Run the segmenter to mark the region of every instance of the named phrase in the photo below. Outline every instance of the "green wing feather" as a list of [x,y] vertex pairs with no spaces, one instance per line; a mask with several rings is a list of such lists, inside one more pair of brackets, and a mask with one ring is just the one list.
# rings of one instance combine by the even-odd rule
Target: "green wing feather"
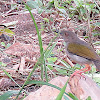
[[82,45],[75,43],[69,43],[68,46],[67,51],[68,49],[68,52],[72,53],[85,58],[90,59],[96,59],[97,57],[95,52],[89,48],[83,45]]

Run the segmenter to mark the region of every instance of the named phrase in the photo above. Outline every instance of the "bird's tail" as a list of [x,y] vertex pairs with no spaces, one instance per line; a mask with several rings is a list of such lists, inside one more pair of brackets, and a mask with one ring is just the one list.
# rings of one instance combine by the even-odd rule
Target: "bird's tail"
[[94,61],[95,66],[96,66],[100,73],[100,60],[95,60],[97,61]]

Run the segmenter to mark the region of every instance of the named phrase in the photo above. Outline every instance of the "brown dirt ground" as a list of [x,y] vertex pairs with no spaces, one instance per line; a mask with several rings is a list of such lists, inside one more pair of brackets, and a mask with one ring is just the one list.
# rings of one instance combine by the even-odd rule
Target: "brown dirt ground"
[[[13,27],[12,31],[16,33],[15,34],[13,38],[12,36],[10,41],[6,41],[2,40],[0,41],[3,42],[6,44],[10,43],[11,45],[12,46],[6,49],[4,47],[4,52],[7,54],[1,53],[0,54],[0,62],[4,61],[8,65],[5,67],[3,67],[13,78],[20,86],[22,86],[27,77],[29,73],[32,69],[40,56],[40,52],[39,47],[38,38],[34,24],[30,15],[27,11],[24,11],[23,10],[23,5],[17,10],[13,10],[12,12],[8,13],[8,12],[10,9],[9,4],[10,6],[10,3],[4,4],[6,3],[0,2],[0,8],[3,8],[1,9],[0,10],[1,15],[0,18],[0,24],[9,23],[15,21],[17,21],[18,22],[14,25],[9,28],[11,28]],[[77,25],[70,20],[68,21],[63,18],[58,16],[55,12],[55,14],[48,14],[44,13],[40,15],[38,14],[36,10],[35,10],[32,12],[39,29],[41,29],[41,23],[44,23],[45,27],[46,26],[48,27],[43,29],[45,30],[41,32],[41,36],[43,41],[43,45],[44,49],[46,49],[51,40],[55,35],[50,29],[50,26],[57,28],[60,23],[62,22],[60,28],[66,27],[70,29],[75,31],[75,28],[81,23],[77,23]],[[9,90],[19,90],[19,87],[6,76],[2,70],[2,67],[0,70],[0,81],[1,79],[0,86],[0,90],[3,92]],[[56,42],[58,39],[58,42],[56,46],[53,51],[53,52],[58,59],[64,59],[66,62],[65,53],[64,51],[60,52],[60,48],[64,48],[63,41],[63,40],[58,37],[54,42]],[[31,80],[40,80],[40,68],[38,68],[33,75],[32,74]],[[34,91],[40,87],[41,86],[34,85],[30,85],[24,88],[29,92]],[[50,18],[51,16],[54,18],[55,24],[52,22],[49,23],[49,26],[48,24],[44,22],[43,18]],[[52,76],[48,70],[48,74],[50,79],[54,77],[53,74]],[[78,33],[82,32],[85,30],[78,30]],[[56,64],[59,64],[59,61],[57,61]],[[1,49],[3,47],[1,46],[0,46]],[[98,30],[100,31],[99,27]],[[15,0],[14,3],[16,3]],[[22,11],[24,12],[20,12],[20,11]],[[16,14],[14,13],[15,11],[16,13]],[[100,39],[96,38],[97,39],[99,40]],[[67,26],[66,24],[67,21]],[[11,0],[7,0],[9,1]],[[85,24],[86,26],[86,23]],[[54,71],[55,73],[55,70]]]

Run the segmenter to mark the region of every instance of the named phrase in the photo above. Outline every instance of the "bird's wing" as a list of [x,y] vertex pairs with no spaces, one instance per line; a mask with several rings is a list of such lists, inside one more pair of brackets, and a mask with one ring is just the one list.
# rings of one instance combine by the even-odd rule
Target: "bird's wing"
[[97,58],[97,54],[92,50],[93,49],[89,47],[89,48],[86,46],[76,43],[69,43],[67,48],[68,52],[72,53],[79,56],[89,59],[93,59],[96,60]]

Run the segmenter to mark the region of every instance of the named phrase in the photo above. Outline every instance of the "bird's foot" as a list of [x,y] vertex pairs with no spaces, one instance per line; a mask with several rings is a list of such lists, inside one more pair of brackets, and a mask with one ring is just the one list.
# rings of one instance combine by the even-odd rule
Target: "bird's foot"
[[86,79],[84,75],[81,74],[91,70],[91,67],[87,64],[85,64],[85,68],[82,69],[74,72],[70,77],[71,80],[74,76],[80,76],[80,79],[82,77]]
[[75,76],[79,76],[81,78],[82,77],[86,79],[84,75],[81,74],[85,72],[83,71],[77,70],[79,71],[75,71],[70,77],[70,79],[74,77]]

